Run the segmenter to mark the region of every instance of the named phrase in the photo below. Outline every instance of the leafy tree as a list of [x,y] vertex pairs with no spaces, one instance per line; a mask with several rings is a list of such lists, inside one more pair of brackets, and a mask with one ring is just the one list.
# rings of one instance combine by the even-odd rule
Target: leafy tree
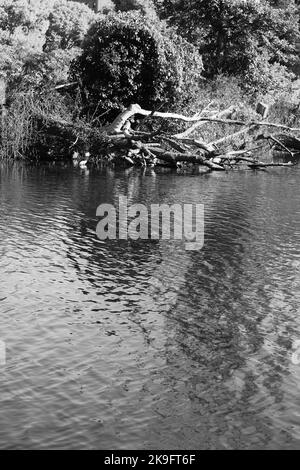
[[41,52],[45,37],[45,33],[48,26],[48,20],[49,12],[53,4],[52,0],[48,1],[44,0],[0,0],[0,76],[4,77],[8,82],[13,82],[17,76],[21,74],[24,62],[30,54]]
[[34,52],[29,54],[21,61],[18,73],[15,73],[13,78],[11,78],[11,89],[20,91],[37,90],[39,91],[46,88],[53,88],[57,85],[68,83],[70,66],[73,60],[77,58],[81,52],[79,48],[73,48],[64,50],[58,49],[47,52]]
[[272,8],[265,0],[169,0],[156,0],[157,6],[162,17],[167,18],[170,24],[176,26],[181,34],[196,45],[202,54],[206,72],[209,77],[218,73],[241,74],[246,73],[259,59],[262,54],[269,64],[277,62],[283,65],[292,65],[296,58],[295,44],[299,36],[297,10],[293,1],[283,9]]
[[158,22],[145,21],[144,16],[136,13],[128,12],[100,17],[91,27],[83,44],[83,53],[73,65],[71,74],[81,81],[83,90],[86,90],[86,102],[90,108],[97,108],[99,113],[120,108],[136,102],[145,107],[156,108],[165,105],[170,107],[187,102],[191,97],[198,84],[200,75],[203,69],[201,57],[195,47]]
[[84,37],[89,27],[96,17],[95,13],[85,4],[72,1],[60,0],[55,3],[49,17],[49,26],[46,35],[46,42],[44,48],[45,51],[49,51],[57,49],[70,49],[74,47],[80,47]]
[[11,38],[14,33],[19,26],[30,28],[31,22],[28,13],[28,7],[27,2],[20,0],[14,0],[13,2],[6,0],[1,0],[0,5],[0,27],[2,34],[2,42],[4,39],[4,31],[7,35],[7,38]]
[[44,0],[0,0],[0,44],[12,45],[18,43],[26,43],[25,45],[34,49],[41,48],[42,46],[40,37],[44,35],[48,25],[47,23],[49,13],[53,5],[53,0],[48,1]]
[[78,46],[81,42],[86,31],[95,15],[93,11],[84,5],[74,2],[47,0],[0,0],[0,75],[6,78],[9,90],[39,88],[48,84],[52,86],[67,80],[71,61],[78,56],[79,51]]

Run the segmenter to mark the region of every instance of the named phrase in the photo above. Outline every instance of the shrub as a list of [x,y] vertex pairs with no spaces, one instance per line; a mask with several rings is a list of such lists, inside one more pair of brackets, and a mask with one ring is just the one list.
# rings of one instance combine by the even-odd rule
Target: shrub
[[293,127],[300,127],[300,79],[296,80],[279,93],[277,92],[270,93],[265,97],[271,105],[270,112],[270,120],[275,122],[279,122],[286,125]]
[[20,92],[34,91],[40,91],[54,88],[58,85],[66,83],[69,78],[69,71],[71,62],[82,52],[78,48],[64,50],[60,49],[49,52],[29,53],[19,61],[18,68],[16,68],[17,62],[14,62],[14,74],[10,73],[10,79],[8,85],[8,93],[9,95]]
[[27,92],[15,92],[11,99],[10,105],[3,119],[0,128],[0,158],[12,159],[13,158],[17,159],[22,157],[37,158],[50,157],[54,158],[60,155],[65,158],[71,141],[75,141],[77,134],[71,126],[60,125],[60,123],[72,123],[73,117],[73,110],[67,98],[55,91],[46,93],[38,94],[33,91]]
[[173,109],[189,101],[197,89],[203,67],[201,57],[196,48],[167,28],[163,23],[146,21],[142,14],[129,12],[102,16],[92,25],[83,44],[83,53],[72,65],[72,79],[77,78],[81,83],[81,88],[85,94],[86,104],[89,110],[97,110],[98,115],[104,112],[119,109],[132,103],[139,103],[142,107],[154,109],[161,108]]
[[292,83],[296,76],[284,66],[279,63],[270,63],[269,56],[266,52],[255,57],[249,64],[247,68],[241,76],[245,89],[252,93],[256,97],[268,93],[270,94],[275,93],[279,94],[285,91]]
[[[204,109],[209,105],[209,109],[213,114],[226,109],[233,105],[235,110],[231,117],[233,119],[248,121],[252,119],[257,119],[258,117],[255,111],[256,101],[252,93],[248,93],[245,89],[241,77],[235,77],[224,74],[219,74],[212,79],[204,81],[199,88],[196,99],[182,112],[187,115],[192,115]],[[209,122],[200,127],[193,136],[205,140],[203,141],[210,142],[239,130],[241,126],[232,126],[232,125]],[[191,125],[184,125],[183,128],[189,127]]]

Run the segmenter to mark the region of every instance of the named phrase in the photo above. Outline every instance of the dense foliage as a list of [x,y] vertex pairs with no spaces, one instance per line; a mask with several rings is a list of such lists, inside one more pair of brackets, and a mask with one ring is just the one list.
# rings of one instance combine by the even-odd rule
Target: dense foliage
[[21,73],[24,60],[31,54],[41,50],[44,40],[46,30],[48,26],[47,20],[51,7],[51,1],[47,3],[41,0],[34,0],[30,2],[25,0],[0,0],[0,75],[8,80],[13,77]]
[[[71,60],[81,53],[81,45],[91,25],[97,20],[97,26],[92,26],[84,47],[90,47],[93,35],[101,37],[101,50],[104,54],[96,68],[104,61],[104,71],[108,68],[122,68],[122,60],[125,65],[123,76],[129,76],[128,68],[130,61],[143,56],[144,67],[147,60],[150,69],[154,61],[143,47],[142,41],[136,42],[132,52],[132,58],[127,54],[128,62],[124,60],[128,30],[120,18],[123,12],[131,11],[132,17],[136,15],[143,20],[131,20],[131,31],[137,27],[136,37],[146,34],[147,27],[150,35],[157,29],[157,38],[160,43],[163,35],[169,48],[172,41],[170,30],[166,33],[164,20],[178,32],[177,43],[181,41],[179,49],[180,63],[184,62],[184,55],[191,64],[192,46],[183,45],[183,40],[178,40],[178,35],[195,46],[203,59],[205,77],[211,78],[219,74],[227,74],[240,77],[249,90],[265,92],[271,88],[284,87],[287,80],[291,79],[289,72],[300,57],[295,45],[299,42],[298,2],[282,0],[111,0],[111,7],[116,13],[97,17],[93,11],[82,2],[63,0],[0,0],[0,74],[14,84],[23,83],[23,87],[61,83],[67,80]],[[105,72],[100,94],[105,98],[105,79],[109,89],[106,95],[111,96],[113,83],[118,88],[114,91],[119,94],[120,73],[116,73],[116,79],[112,81],[106,78],[110,75]],[[136,94],[125,82],[124,95],[129,92],[129,97],[140,97],[149,84],[143,83],[136,85]],[[104,36],[111,29],[118,28],[119,20],[121,27],[118,35],[111,35],[112,44],[105,43]],[[135,77],[132,82],[139,79],[144,80],[143,74],[139,77],[135,65],[131,64],[133,68],[131,75]],[[113,107],[124,101],[120,95],[115,97]],[[203,72],[198,63],[192,69],[191,77],[198,66],[198,76]],[[87,78],[83,76],[89,89],[93,88]],[[154,98],[148,101],[155,103],[161,101]],[[97,87],[100,80],[96,73]],[[165,66],[162,66],[162,76],[165,72]],[[108,60],[111,49],[114,53]],[[135,41],[133,32],[130,40]],[[59,62],[55,68],[55,59]],[[109,59],[112,63],[108,66]]]
[[293,73],[300,73],[299,0],[106,0],[97,14],[80,0],[0,0],[0,80],[6,80],[8,114],[0,133],[1,147],[10,155],[24,153],[32,135],[33,116],[42,109],[44,117],[49,113],[63,120],[91,119],[88,126],[100,125],[96,118],[104,115],[102,121],[111,119],[123,107],[135,102],[146,108],[194,113],[213,100],[222,108],[233,102],[251,115],[250,109],[258,98],[273,104],[277,114],[271,118],[295,123],[298,118],[299,98],[299,83]]
[[284,9],[272,8],[268,2],[260,0],[166,0],[158,3],[162,16],[166,18],[170,24],[175,25],[180,33],[198,47],[203,56],[204,63],[207,76],[213,76],[218,73],[228,73],[233,75],[246,74],[253,69],[253,64],[260,68],[261,60],[269,64],[278,63],[285,66],[294,64],[296,57],[295,43],[299,37],[298,15],[294,2],[290,1]]
[[85,5],[80,3],[63,0],[0,0],[0,76],[6,79],[9,89],[21,88],[25,90],[64,82],[68,79],[70,63],[80,52],[79,48],[86,32],[95,16],[94,12]]
[[80,3],[72,2],[65,0],[60,0],[55,3],[53,8],[49,15],[49,26],[46,33],[46,38],[44,46],[44,51],[50,51],[58,49],[71,49],[74,47],[80,47],[90,25],[95,19],[95,14],[87,5]]
[[193,97],[193,93],[199,85],[202,69],[202,60],[196,48],[158,22],[145,21],[143,14],[123,13],[99,18],[90,29],[83,44],[83,53],[73,65],[73,77],[79,79],[83,88],[87,93],[87,101],[89,105],[97,106],[98,113],[120,108],[136,102],[147,108],[168,107],[183,104]]

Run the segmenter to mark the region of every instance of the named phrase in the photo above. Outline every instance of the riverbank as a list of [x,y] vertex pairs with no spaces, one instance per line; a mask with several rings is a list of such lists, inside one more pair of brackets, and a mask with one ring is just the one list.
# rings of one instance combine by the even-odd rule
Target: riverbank
[[[0,157],[4,159],[39,161],[71,161],[75,154],[79,160],[84,160],[86,152],[90,153],[89,164],[101,163],[114,166],[152,166],[161,165],[173,167],[184,165],[201,165],[210,170],[220,171],[247,164],[257,167],[260,162],[259,155],[273,147],[288,154],[292,163],[297,161],[300,145],[297,139],[300,135],[300,116],[299,105],[300,95],[295,82],[286,93],[281,92],[264,96],[265,103],[261,101],[259,95],[251,96],[241,89],[236,80],[224,78],[200,87],[197,101],[181,110],[160,111],[143,109],[136,104],[119,113],[113,122],[106,122],[105,116],[99,117],[84,115],[82,105],[73,88],[40,92],[14,93],[2,115]],[[289,144],[294,137],[294,145]]]

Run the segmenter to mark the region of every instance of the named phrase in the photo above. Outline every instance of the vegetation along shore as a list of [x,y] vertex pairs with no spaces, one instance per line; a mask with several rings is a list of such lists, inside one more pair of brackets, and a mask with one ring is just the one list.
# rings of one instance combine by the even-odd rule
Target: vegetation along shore
[[[61,0],[0,0],[0,99],[1,113],[0,158],[8,160],[65,160],[126,166],[182,166],[201,167],[205,171],[223,171],[242,167],[262,169],[268,166],[289,166],[297,164],[300,154],[300,90],[299,21],[300,1],[233,0],[146,0],[120,0],[96,2],[94,10],[84,2]],[[265,160],[261,157],[271,148],[287,157],[283,160]]]

